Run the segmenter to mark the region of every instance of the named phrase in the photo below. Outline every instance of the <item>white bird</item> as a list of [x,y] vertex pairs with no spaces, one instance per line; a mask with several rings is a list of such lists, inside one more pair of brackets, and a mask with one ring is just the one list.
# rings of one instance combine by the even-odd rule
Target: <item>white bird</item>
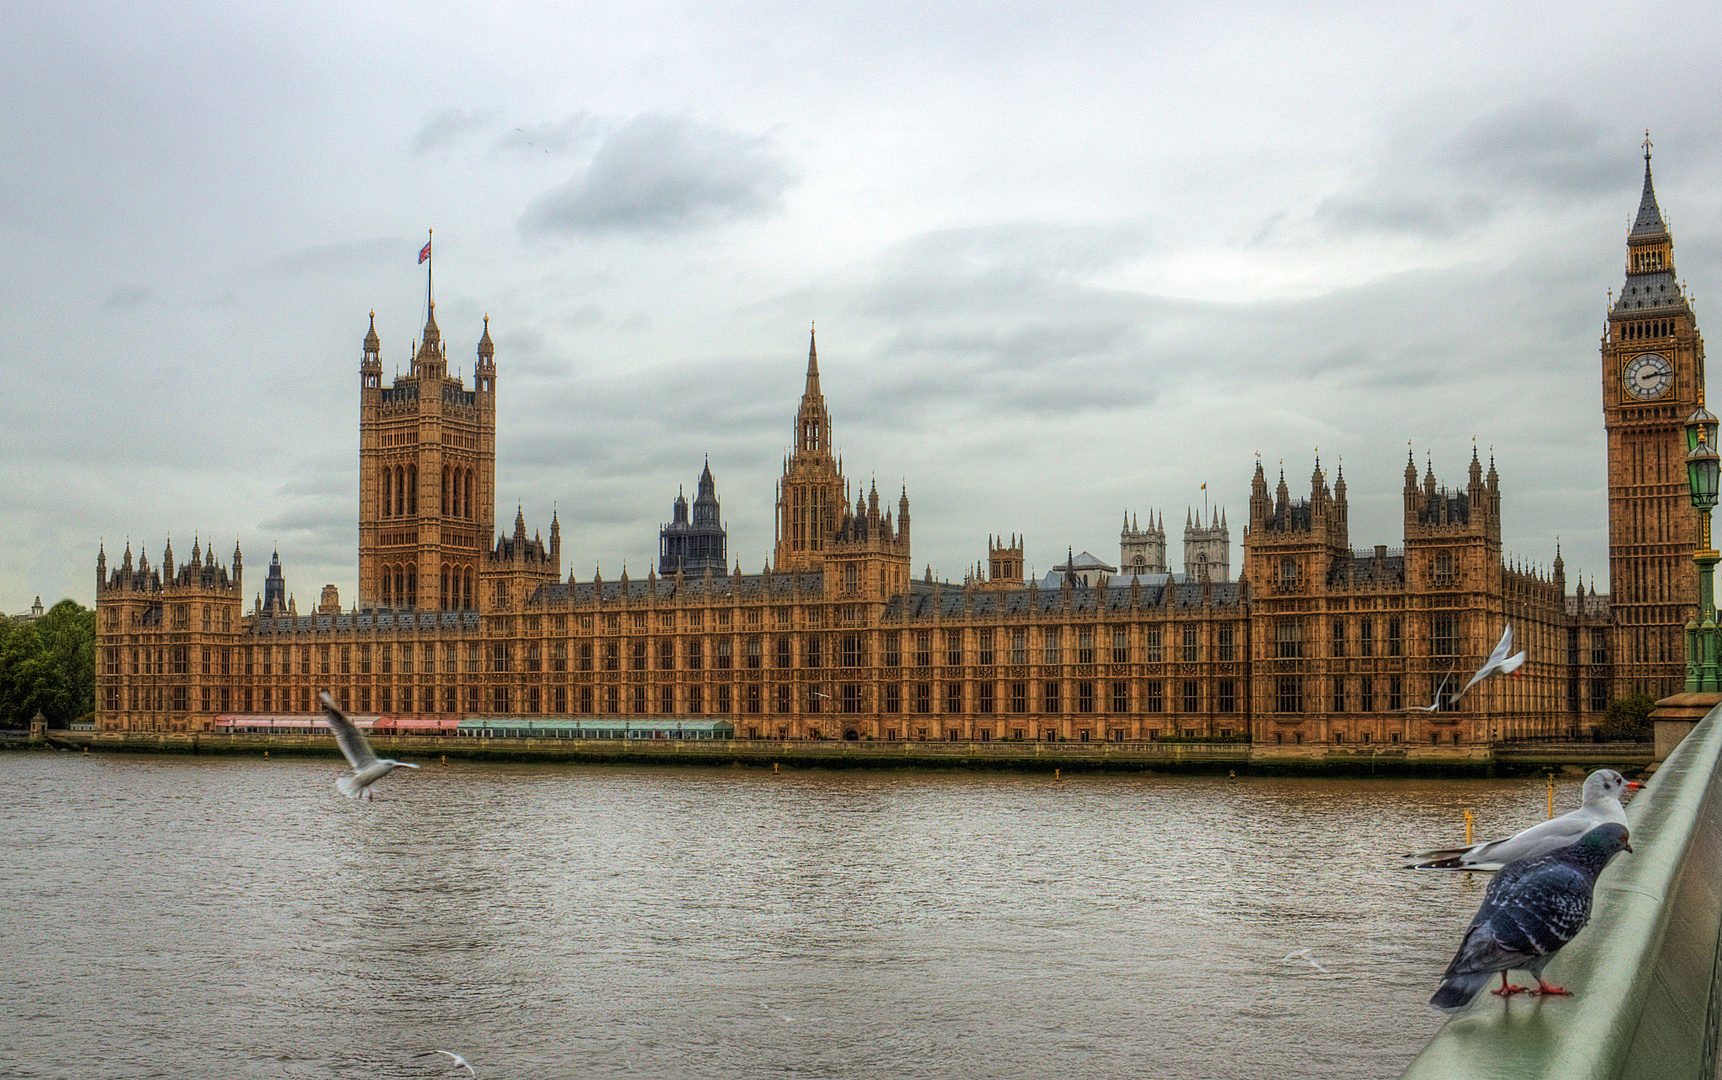
[[1438,710],[1442,704],[1441,699],[1441,694],[1445,687],[1449,678],[1445,676],[1436,691],[1433,703],[1427,706],[1408,706],[1406,711],[1418,711],[1433,712]]
[[460,1055],[444,1050],[434,1050],[416,1055],[418,1057],[425,1057],[440,1054],[449,1057],[452,1061],[452,1067],[464,1067],[470,1075],[477,1076],[469,1063]]
[[1480,843],[1467,847],[1431,850],[1409,856],[1408,868],[1480,871],[1496,871],[1508,864],[1550,853],[1573,844],[1592,828],[1605,823],[1627,824],[1620,798],[1622,791],[1640,789],[1641,783],[1628,781],[1617,771],[1604,769],[1593,772],[1584,782],[1581,806],[1563,815],[1540,823],[1505,839]]
[[416,764],[377,758],[359,728],[337,707],[329,694],[325,692],[320,695],[326,720],[341,749],[353,768],[355,775],[338,779],[334,784],[341,793],[350,797],[374,800],[373,785],[397,767],[420,768]]
[[1526,655],[1523,650],[1509,657],[1514,642],[1510,623],[1505,629],[1501,639],[1483,666],[1459,692],[1453,700],[1461,696],[1473,686],[1496,673],[1513,674],[1525,663]]

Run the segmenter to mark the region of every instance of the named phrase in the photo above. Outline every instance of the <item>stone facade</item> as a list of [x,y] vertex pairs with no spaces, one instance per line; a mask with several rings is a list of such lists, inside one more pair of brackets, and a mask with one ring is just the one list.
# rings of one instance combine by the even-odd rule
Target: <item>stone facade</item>
[[[343,613],[336,597],[299,616],[277,556],[263,597],[245,614],[239,549],[227,569],[196,544],[189,565],[176,566],[170,544],[157,570],[127,549],[119,570],[97,557],[98,728],[105,731],[205,731],[220,713],[308,713],[324,688],[361,714],[726,716],[743,738],[1125,740],[1248,737],[1259,746],[1413,744],[1461,753],[1495,741],[1583,736],[1619,689],[1672,676],[1660,642],[1685,619],[1690,513],[1668,441],[1700,389],[1702,352],[1687,306],[1664,304],[1659,288],[1641,321],[1635,291],[1613,306],[1603,347],[1613,565],[1631,600],[1625,607],[1567,580],[1557,547],[1549,573],[1503,561],[1500,526],[1507,501],[1495,463],[1473,456],[1462,486],[1441,487],[1431,463],[1406,462],[1402,532],[1393,546],[1352,547],[1345,480],[1314,463],[1305,497],[1254,469],[1240,572],[1230,581],[1229,553],[1209,548],[1226,527],[1223,516],[1187,522],[1185,548],[1205,555],[1182,582],[1165,573],[1164,525],[1125,523],[1120,553],[1154,576],[1024,579],[1022,540],[989,537],[986,558],[958,586],[912,576],[907,488],[892,513],[873,486],[852,496],[834,445],[813,342],[776,499],[776,544],[768,566],[748,575],[717,562],[613,581],[562,578],[559,522],[553,514],[549,542],[528,533],[523,511],[493,544],[496,364],[486,324],[471,391],[449,375],[432,308],[410,375],[383,389],[374,328],[365,338],[361,366],[360,586],[357,605]],[[1521,677],[1494,679],[1451,701],[1509,623],[1530,657]],[[1635,225],[1628,289],[1658,287],[1668,248]],[[1630,365],[1652,346],[1673,366],[1665,387],[1645,364]]]

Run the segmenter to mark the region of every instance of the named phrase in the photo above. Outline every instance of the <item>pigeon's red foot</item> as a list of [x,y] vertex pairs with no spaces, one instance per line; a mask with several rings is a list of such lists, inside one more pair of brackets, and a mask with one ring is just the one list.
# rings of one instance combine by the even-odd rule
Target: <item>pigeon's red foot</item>
[[1506,972],[1502,971],[1502,985],[1498,988],[1492,991],[1493,994],[1505,997],[1527,991],[1527,987],[1509,984]]
[[1539,978],[1537,989],[1532,992],[1538,995],[1567,996],[1571,996],[1571,992],[1560,986],[1548,983]]

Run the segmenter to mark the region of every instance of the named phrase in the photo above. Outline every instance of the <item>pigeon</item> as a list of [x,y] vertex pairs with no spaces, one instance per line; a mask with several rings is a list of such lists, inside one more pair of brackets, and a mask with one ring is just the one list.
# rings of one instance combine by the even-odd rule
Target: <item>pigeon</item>
[[1492,992],[1504,997],[1527,989],[1508,983],[1507,972],[1513,968],[1528,971],[1537,981],[1536,995],[1569,995],[1570,990],[1545,982],[1540,974],[1559,949],[1574,938],[1589,920],[1596,878],[1612,858],[1622,850],[1631,851],[1626,826],[1611,821],[1593,828],[1575,843],[1547,855],[1512,863],[1490,881],[1482,902],[1429,1004],[1448,1013],[1466,1007],[1498,971],[1503,985]]
[[1581,806],[1559,817],[1539,823],[1505,839],[1479,843],[1467,847],[1431,850],[1407,856],[1407,868],[1479,871],[1496,871],[1510,863],[1547,854],[1569,845],[1598,825],[1611,822],[1625,827],[1626,817],[1620,799],[1622,790],[1636,790],[1643,786],[1635,781],[1628,781],[1617,771],[1605,769],[1592,772],[1584,782]]
[[342,751],[354,769],[354,776],[339,778],[334,784],[342,794],[355,798],[374,800],[373,785],[397,767],[420,768],[415,764],[377,758],[361,731],[337,706],[327,691],[320,695],[326,720]]
[[1514,642],[1510,623],[1505,629],[1502,638],[1488,658],[1484,665],[1454,697],[1455,701],[1473,686],[1496,673],[1513,674],[1524,664],[1527,655],[1522,651],[1509,656]]
[[439,1054],[449,1057],[452,1061],[451,1068],[459,1068],[464,1067],[470,1075],[477,1076],[469,1063],[460,1055],[444,1050],[434,1050],[416,1055],[418,1057],[426,1057]]
[[1435,692],[1433,703],[1427,706],[1415,705],[1407,707],[1406,711],[1418,711],[1433,712],[1439,710],[1442,704],[1441,695],[1449,678],[1445,676]]

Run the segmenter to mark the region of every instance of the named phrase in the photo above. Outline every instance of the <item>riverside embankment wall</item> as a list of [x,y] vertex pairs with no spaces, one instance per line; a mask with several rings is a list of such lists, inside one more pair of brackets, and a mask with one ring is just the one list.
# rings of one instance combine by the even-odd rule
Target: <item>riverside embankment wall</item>
[[[1582,743],[1452,749],[1407,746],[1265,747],[1243,742],[874,742],[743,740],[645,740],[382,737],[371,740],[379,755],[408,760],[448,757],[470,760],[846,769],[863,768],[906,768],[1027,771],[1240,773],[1262,775],[1486,775],[1609,766],[1633,771],[1651,763],[1651,745]],[[331,737],[317,735],[125,734],[52,731],[47,744],[99,752],[338,756]]]

